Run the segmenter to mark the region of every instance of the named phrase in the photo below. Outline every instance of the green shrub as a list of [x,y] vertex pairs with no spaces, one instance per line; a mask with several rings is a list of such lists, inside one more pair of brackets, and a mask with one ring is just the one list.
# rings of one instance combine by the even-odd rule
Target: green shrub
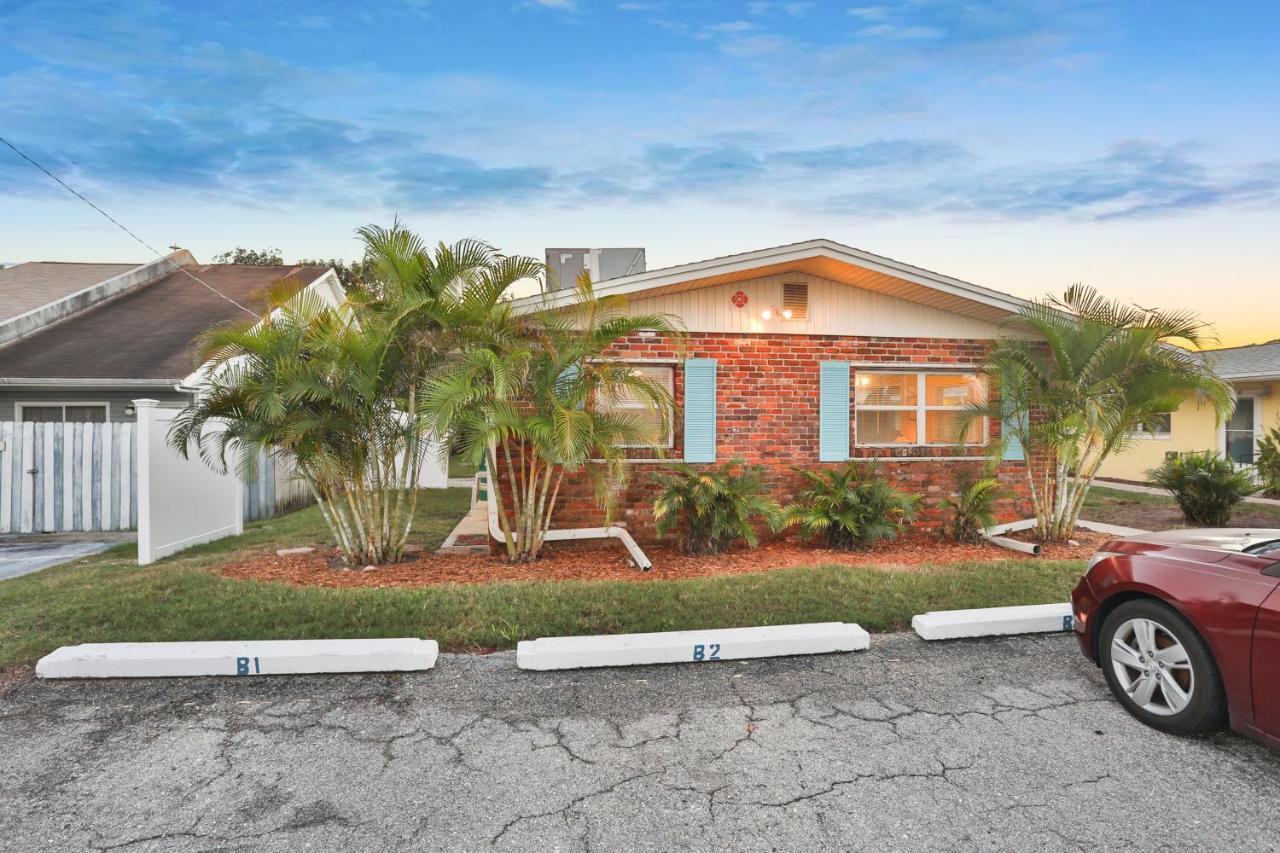
[[843,468],[811,470],[794,468],[807,481],[808,487],[799,493],[797,502],[786,509],[787,522],[798,526],[804,539],[822,535],[828,547],[850,550],[865,547],[877,541],[895,539],[916,516],[921,502],[920,496],[901,492],[878,474],[873,466],[850,461]]
[[1280,496],[1280,427],[1272,427],[1257,443],[1257,451],[1255,464],[1263,487],[1269,495]]
[[944,538],[963,543],[978,543],[982,541],[985,530],[996,523],[995,504],[1005,495],[1005,490],[988,465],[980,469],[962,468],[956,472],[954,494],[940,502],[939,507],[948,513],[948,518],[941,529]]
[[772,530],[780,529],[782,512],[778,504],[768,496],[762,466],[744,466],[742,458],[735,458],[717,467],[704,469],[681,463],[672,465],[652,478],[662,489],[653,506],[658,535],[664,537],[674,528],[678,533],[678,546],[682,552],[694,554],[713,554],[726,550],[735,540],[744,539],[751,548],[759,543],[754,523],[761,520]]
[[1225,526],[1229,524],[1234,506],[1244,498],[1259,490],[1247,472],[1236,470],[1232,462],[1213,452],[1187,454],[1169,458],[1158,468],[1148,471],[1149,481],[1169,492],[1179,505],[1187,522],[1204,526]]

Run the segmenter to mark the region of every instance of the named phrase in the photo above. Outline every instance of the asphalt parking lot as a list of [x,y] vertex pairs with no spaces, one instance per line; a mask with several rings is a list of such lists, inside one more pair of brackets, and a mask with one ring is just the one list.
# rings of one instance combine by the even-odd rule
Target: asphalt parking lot
[[375,850],[392,849],[663,850],[937,849],[1064,850],[1092,848],[1275,849],[1280,843],[1280,760],[1259,745],[1230,734],[1192,741],[1159,734],[1130,719],[1109,697],[1102,679],[1066,635],[926,644],[909,635],[875,636],[871,652],[835,656],[560,673],[517,672],[510,652],[484,657],[442,656],[435,672],[414,675],[106,682],[25,682],[1,698],[0,846],[8,850]]

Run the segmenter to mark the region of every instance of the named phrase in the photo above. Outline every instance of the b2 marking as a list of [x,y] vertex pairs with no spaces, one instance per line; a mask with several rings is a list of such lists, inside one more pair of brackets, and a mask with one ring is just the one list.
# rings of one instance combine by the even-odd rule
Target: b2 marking
[[692,660],[696,662],[711,661],[716,661],[720,660],[720,655],[721,645],[716,642],[711,644],[695,644],[693,648],[693,655]]
[[[261,673],[260,660],[258,657],[236,657],[236,676],[256,675]],[[252,672],[250,669],[250,663],[252,660]]]

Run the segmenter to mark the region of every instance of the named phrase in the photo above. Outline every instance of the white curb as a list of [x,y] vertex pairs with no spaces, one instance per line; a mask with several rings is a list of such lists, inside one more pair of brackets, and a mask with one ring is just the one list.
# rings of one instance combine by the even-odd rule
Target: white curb
[[1072,611],[1070,603],[1050,604],[930,612],[914,616],[912,620],[912,628],[923,640],[936,640],[971,637],[1072,631]]
[[517,664],[520,669],[545,670],[727,660],[858,651],[869,648],[869,635],[859,625],[834,622],[793,625],[594,636],[541,638],[518,643]]
[[382,639],[189,642],[127,643],[86,644],[61,647],[38,661],[35,674],[44,678],[112,678],[135,677],[231,676],[404,671],[428,670],[434,666],[438,655],[437,641],[412,638]]

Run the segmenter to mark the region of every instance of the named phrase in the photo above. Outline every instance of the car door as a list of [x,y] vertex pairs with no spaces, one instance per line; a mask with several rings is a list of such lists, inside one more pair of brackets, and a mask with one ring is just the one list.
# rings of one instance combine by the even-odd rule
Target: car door
[[[1254,627],[1251,660],[1253,695],[1253,713],[1256,727],[1272,738],[1280,738],[1280,590],[1273,590],[1259,608]],[[1264,570],[1262,574],[1273,576],[1280,575],[1280,562]]]

